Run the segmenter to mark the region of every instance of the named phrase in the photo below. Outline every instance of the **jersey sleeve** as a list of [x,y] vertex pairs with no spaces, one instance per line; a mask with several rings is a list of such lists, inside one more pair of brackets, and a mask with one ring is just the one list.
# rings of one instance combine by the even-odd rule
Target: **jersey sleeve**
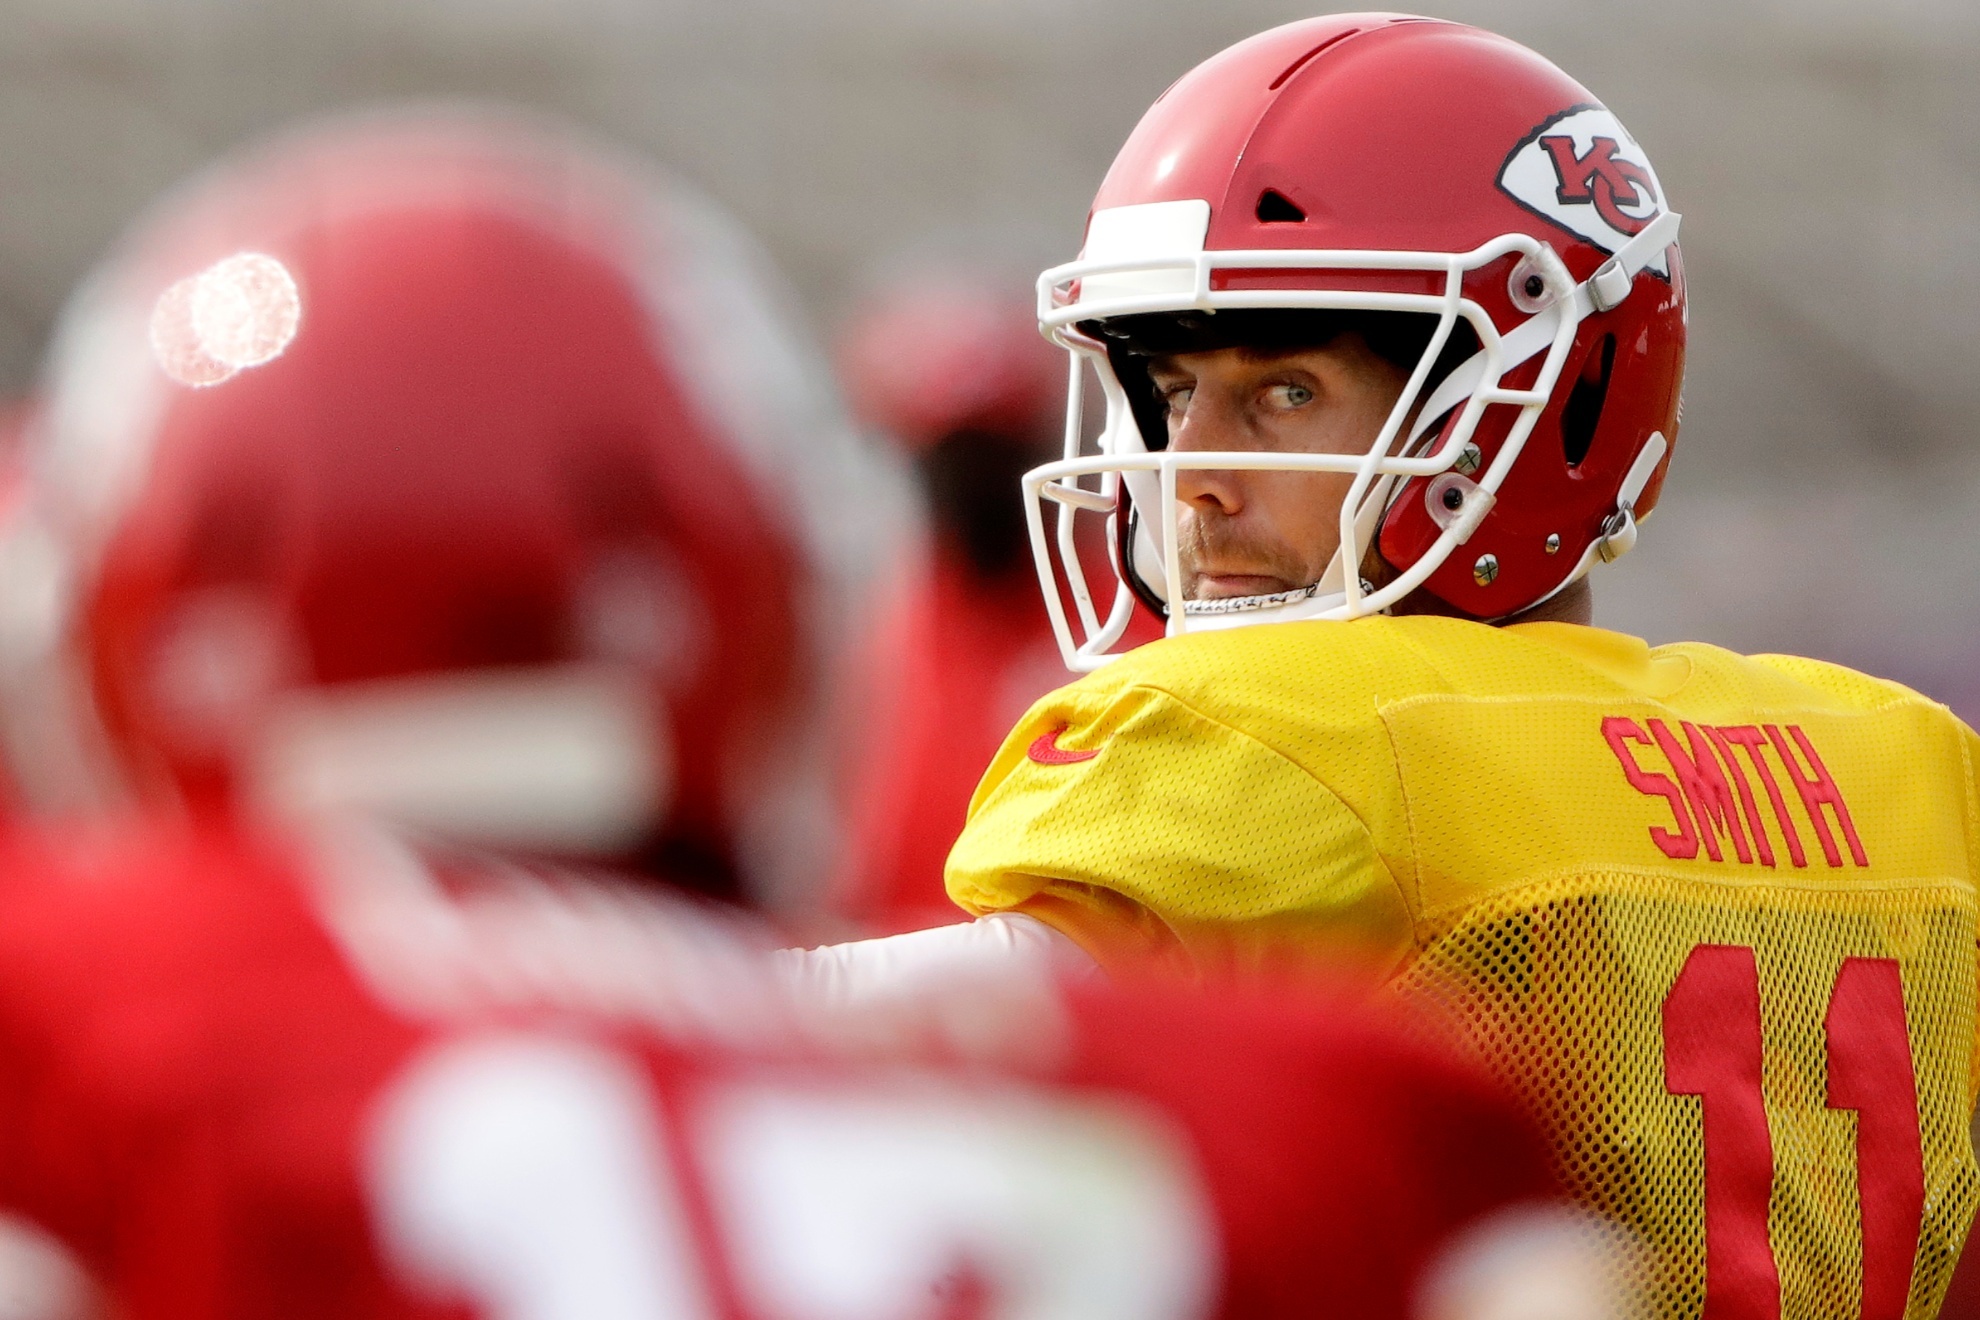
[[1248,733],[1158,688],[1138,685],[1111,691],[1076,685],[1040,701],[1013,730],[979,787],[945,872],[950,896],[971,913],[1020,910],[1062,930],[1106,966],[1153,957],[1200,971],[1257,970],[1295,955],[1305,961],[1369,960],[1385,968],[1410,947],[1411,925],[1401,894],[1363,823],[1321,779]]

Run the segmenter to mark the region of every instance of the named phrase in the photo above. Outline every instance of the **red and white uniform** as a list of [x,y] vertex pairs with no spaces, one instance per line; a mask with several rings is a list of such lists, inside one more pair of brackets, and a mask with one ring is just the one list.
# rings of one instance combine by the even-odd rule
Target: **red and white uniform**
[[700,907],[597,883],[493,868],[450,877],[389,847],[343,850],[182,833],[83,845],[16,842],[0,890],[0,1204],[43,1225],[78,1254],[126,1316],[842,1317],[1403,1315],[1426,1260],[1481,1215],[1551,1190],[1536,1143],[1521,1119],[1475,1075],[1353,1008],[1300,995],[1207,999],[1160,987],[1051,989],[1045,996],[952,995],[922,1022],[843,1019],[799,1012],[765,977],[751,940]]

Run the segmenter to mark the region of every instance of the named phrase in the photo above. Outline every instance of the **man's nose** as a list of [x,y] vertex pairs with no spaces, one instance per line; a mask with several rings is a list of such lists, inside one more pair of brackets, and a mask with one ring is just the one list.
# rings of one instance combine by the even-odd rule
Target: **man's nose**
[[[1176,489],[1179,502],[1197,512],[1234,516],[1243,508],[1243,473],[1237,470],[1178,467]],[[1237,420],[1228,410],[1206,400],[1202,405],[1193,401],[1169,443],[1173,452],[1228,452],[1244,449]]]

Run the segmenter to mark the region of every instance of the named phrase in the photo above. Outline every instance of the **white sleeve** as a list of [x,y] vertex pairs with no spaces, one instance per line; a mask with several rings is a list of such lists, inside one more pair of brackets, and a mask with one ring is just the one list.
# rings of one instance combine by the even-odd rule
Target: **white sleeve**
[[1018,913],[996,913],[971,921],[899,935],[803,950],[787,949],[774,954],[781,977],[802,1002],[826,1008],[860,1010],[885,1007],[976,987],[1034,988],[1061,978],[1098,975],[1098,965],[1073,940],[1037,919]]

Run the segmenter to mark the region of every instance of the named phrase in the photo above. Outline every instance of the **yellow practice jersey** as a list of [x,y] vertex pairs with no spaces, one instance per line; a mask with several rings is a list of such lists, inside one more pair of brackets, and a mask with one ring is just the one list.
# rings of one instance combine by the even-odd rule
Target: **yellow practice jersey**
[[1968,1133],[1976,1071],[1974,734],[1942,707],[1906,689],[1819,662],[1685,645],[1657,647],[1598,629],[1550,623],[1505,627],[1416,616],[1252,627],[1155,643],[1039,701],[1011,735],[983,780],[947,867],[949,893],[972,913],[1020,909],[1059,927],[1105,962],[1153,954],[1212,974],[1351,957],[1375,959],[1400,992],[1447,1006],[1487,1059],[1551,1124],[1564,1180],[1580,1198],[1631,1227],[1649,1249],[1651,1294],[1665,1315],[1886,1320],[1934,1315],[1975,1206],[1976,1168]]

